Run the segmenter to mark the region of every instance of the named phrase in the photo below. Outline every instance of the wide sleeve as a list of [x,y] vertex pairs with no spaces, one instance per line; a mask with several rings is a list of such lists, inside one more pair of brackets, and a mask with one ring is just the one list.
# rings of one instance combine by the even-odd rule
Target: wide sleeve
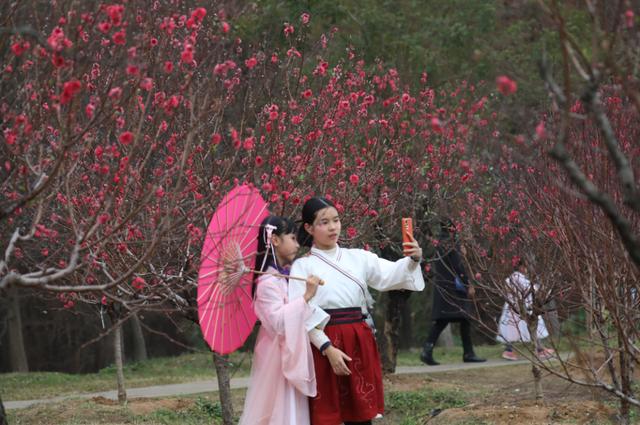
[[[329,319],[329,315],[315,303],[313,297],[308,303],[311,309],[311,313],[309,317],[305,322],[306,331],[309,331],[315,328],[324,328]],[[302,298],[306,290],[306,283],[303,281],[295,279],[289,279],[289,300],[294,300],[298,298]],[[289,276],[293,276],[306,279],[311,274],[304,265],[302,260],[298,260],[293,263]]]
[[274,277],[270,275],[264,275],[259,279],[256,290],[256,297],[254,301],[254,310],[263,327],[268,330],[270,334],[284,335],[285,316],[287,312],[287,306],[284,299],[282,290],[278,289],[277,284],[283,284]]
[[313,361],[309,339],[304,323],[311,313],[311,309],[301,296],[285,306],[284,321],[284,340],[282,346],[282,371],[284,376],[296,389],[306,396],[313,397],[316,395],[316,379]]
[[258,285],[254,305],[256,314],[267,331],[279,338],[282,360],[281,364],[283,376],[305,396],[316,396],[316,380],[307,332],[304,326],[305,320],[311,315],[311,309],[301,296],[288,304],[284,302],[282,291],[275,286],[283,283],[270,276],[266,276]]
[[367,284],[373,288],[380,291],[385,291],[405,289],[415,291],[423,291],[425,284],[421,269],[418,262],[414,261],[409,257],[404,257],[394,262],[383,259],[372,253],[367,251],[361,250],[367,268],[366,272]]

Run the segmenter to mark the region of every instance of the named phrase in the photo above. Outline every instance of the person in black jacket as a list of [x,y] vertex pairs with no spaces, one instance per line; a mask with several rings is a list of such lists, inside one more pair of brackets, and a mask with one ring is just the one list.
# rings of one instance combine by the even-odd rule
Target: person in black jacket
[[460,330],[464,351],[463,362],[482,362],[486,360],[476,356],[474,352],[470,332],[470,324],[469,317],[471,313],[472,304],[470,299],[474,294],[474,287],[470,286],[468,278],[459,250],[459,246],[457,242],[455,225],[449,220],[444,220],[441,224],[440,242],[437,248],[437,256],[434,264],[435,284],[432,311],[432,325],[426,342],[420,356],[421,361],[429,365],[438,365],[433,356],[433,348],[440,334],[449,323],[456,322],[460,323]]

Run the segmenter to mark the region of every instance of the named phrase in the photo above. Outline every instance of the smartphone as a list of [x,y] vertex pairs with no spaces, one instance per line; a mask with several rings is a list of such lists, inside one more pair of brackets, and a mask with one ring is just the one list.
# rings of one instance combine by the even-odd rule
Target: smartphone
[[402,236],[403,242],[411,242],[413,235],[413,229],[412,218],[402,218]]

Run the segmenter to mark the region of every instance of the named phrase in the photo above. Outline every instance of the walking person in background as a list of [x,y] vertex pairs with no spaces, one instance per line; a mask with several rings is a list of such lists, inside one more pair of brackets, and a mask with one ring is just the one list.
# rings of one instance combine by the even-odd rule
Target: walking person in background
[[[506,344],[502,357],[507,360],[518,360],[518,357],[513,350],[513,342],[531,342],[531,336],[526,322],[517,311],[523,307],[528,310],[532,308],[534,291],[538,289],[526,276],[528,272],[527,266],[524,260],[521,259],[516,263],[514,272],[506,279],[506,282],[509,293],[503,308],[499,324],[497,340]],[[536,352],[539,359],[545,360],[554,356],[555,350],[543,346],[541,340],[549,336],[543,317],[538,316],[536,326]],[[530,314],[529,310],[526,314]]]
[[482,362],[486,361],[475,354],[471,338],[469,317],[472,307],[471,298],[475,293],[475,289],[469,283],[468,277],[461,256],[459,252],[460,248],[456,238],[456,227],[450,220],[442,220],[441,229],[434,268],[435,280],[432,309],[432,325],[419,359],[428,365],[436,365],[440,364],[433,358],[433,349],[442,331],[451,323],[459,323],[464,352],[463,357],[463,362]]

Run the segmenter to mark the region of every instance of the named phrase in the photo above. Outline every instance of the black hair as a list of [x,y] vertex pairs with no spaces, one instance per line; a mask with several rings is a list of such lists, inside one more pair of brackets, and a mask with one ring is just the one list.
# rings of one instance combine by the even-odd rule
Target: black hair
[[454,222],[449,218],[444,217],[440,221],[440,239],[444,239],[448,238],[456,233],[456,226]]
[[318,211],[330,207],[335,208],[335,205],[329,200],[323,197],[313,197],[306,201],[302,209],[302,224],[298,231],[298,241],[301,246],[311,247],[313,240],[311,235],[305,230],[304,224],[308,224],[312,225],[316,217]]
[[[267,243],[266,238],[266,226],[271,225],[275,227],[271,234],[281,236],[288,234],[295,234],[297,230],[297,227],[294,221],[289,218],[280,216],[270,215],[263,220],[260,226],[258,237],[258,245],[255,266],[255,270],[260,270],[266,254],[267,256],[266,247]],[[267,258],[266,265],[273,263],[272,259]]]
[[438,238],[441,243],[438,248],[438,251],[447,255],[455,255],[455,253],[459,252],[460,248],[457,231],[457,227],[452,219],[448,217],[442,217],[439,222],[440,230],[439,236]]

